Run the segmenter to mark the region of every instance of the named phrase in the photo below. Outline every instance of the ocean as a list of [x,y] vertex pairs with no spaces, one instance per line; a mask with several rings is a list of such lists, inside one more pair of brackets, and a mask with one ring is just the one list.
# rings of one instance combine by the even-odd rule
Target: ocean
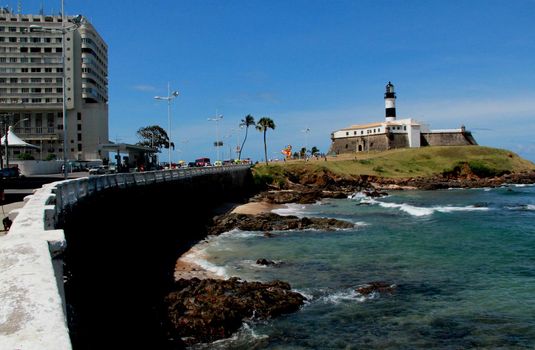
[[[497,349],[535,349],[535,187],[527,185],[510,185],[493,189],[457,189],[434,191],[394,191],[384,198],[370,199],[358,193],[348,199],[327,199],[312,205],[291,205],[274,211],[282,215],[329,217],[350,221],[355,224],[354,229],[326,232],[318,230],[274,232],[272,237],[266,237],[260,232],[231,231],[216,237],[210,237],[198,252],[197,263],[225,277],[237,276],[245,280],[268,281],[278,279],[289,282],[294,290],[305,295],[309,301],[297,312],[274,319],[247,322],[234,337],[214,343],[196,345],[196,349],[464,349],[476,348]],[[394,293],[373,293],[365,297],[356,292],[356,287],[373,281],[383,281],[396,286]],[[260,266],[255,263],[260,257],[278,262],[276,266]]]

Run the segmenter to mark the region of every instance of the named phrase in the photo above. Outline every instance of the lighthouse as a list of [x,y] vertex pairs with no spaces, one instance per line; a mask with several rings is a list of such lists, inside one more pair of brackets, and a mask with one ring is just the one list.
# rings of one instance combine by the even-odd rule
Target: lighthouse
[[389,81],[387,85],[386,86],[386,91],[384,96],[385,102],[385,118],[386,122],[388,122],[395,121],[396,117],[396,109],[395,104],[396,96],[394,90],[394,85]]

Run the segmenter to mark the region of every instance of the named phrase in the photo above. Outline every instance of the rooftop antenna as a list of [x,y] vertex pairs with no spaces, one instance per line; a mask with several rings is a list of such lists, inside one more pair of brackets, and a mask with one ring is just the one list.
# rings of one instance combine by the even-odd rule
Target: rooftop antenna
[[44,16],[44,4],[45,3],[41,2],[40,13],[41,16]]
[[17,7],[17,11],[19,15],[22,13],[22,4],[21,2],[23,1],[19,0],[18,0]]

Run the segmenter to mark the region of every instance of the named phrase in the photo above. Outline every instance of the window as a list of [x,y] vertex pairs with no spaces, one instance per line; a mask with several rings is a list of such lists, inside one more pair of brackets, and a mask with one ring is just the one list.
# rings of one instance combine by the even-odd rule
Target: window
[[78,151],[82,151],[82,144],[78,144],[77,147],[78,145]]
[[26,47],[21,47],[20,50],[21,53],[26,53],[28,52],[28,48]]
[[82,130],[82,126],[83,125],[79,124],[77,126],[77,131],[81,131]]
[[346,132],[346,136],[350,135],[349,134],[349,132]]
[[77,135],[77,141],[82,141],[82,135],[83,134],[79,133]]
[[77,114],[77,120],[79,120],[79,122],[82,118],[82,114],[83,113],[79,112]]
[[30,48],[30,52],[33,53],[39,53],[41,52],[41,48],[37,48],[34,47]]

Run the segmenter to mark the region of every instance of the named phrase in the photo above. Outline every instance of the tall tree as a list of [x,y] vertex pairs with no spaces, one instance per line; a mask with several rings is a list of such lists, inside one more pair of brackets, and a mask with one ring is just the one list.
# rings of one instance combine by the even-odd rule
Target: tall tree
[[148,147],[159,148],[157,149],[165,148],[174,147],[174,143],[169,144],[169,138],[167,132],[161,127],[157,125],[152,125],[138,129],[137,135],[140,140],[137,145]]
[[259,131],[263,132],[264,149],[266,166],[267,164],[268,166],[267,149],[266,134],[268,129],[270,129],[274,130],[276,126],[273,120],[267,117],[262,117],[257,123],[255,128]]
[[253,116],[249,114],[245,117],[245,118],[241,120],[240,126],[245,126],[246,130],[245,136],[241,147],[239,151],[238,158],[238,160],[241,160],[241,156],[244,145],[247,139],[248,134],[248,130],[249,126],[253,126],[255,125],[255,121]]
[[320,150],[315,146],[313,146],[311,150],[311,155],[313,156],[317,154],[318,153],[320,153]]

